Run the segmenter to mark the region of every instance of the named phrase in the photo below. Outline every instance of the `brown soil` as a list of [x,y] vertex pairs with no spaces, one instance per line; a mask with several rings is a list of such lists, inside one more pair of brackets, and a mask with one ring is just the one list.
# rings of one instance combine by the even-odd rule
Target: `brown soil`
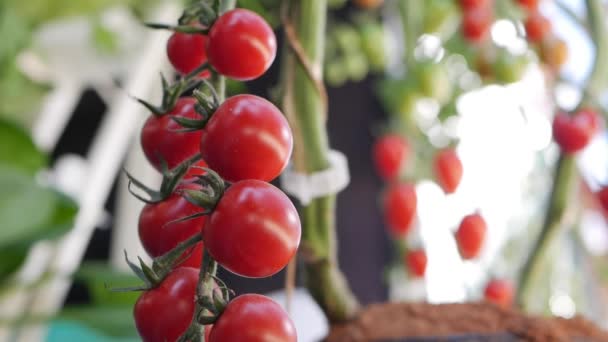
[[445,304],[440,305],[403,303],[373,304],[366,308],[351,322],[333,327],[326,342],[396,341],[409,341],[403,338],[437,337],[440,342],[450,336],[450,341],[455,341],[454,336],[488,335],[488,338],[464,338],[459,341],[550,341],[579,341],[608,342],[608,332],[602,330],[589,321],[581,317],[570,319],[536,317],[524,315],[519,311],[501,308],[487,303]]

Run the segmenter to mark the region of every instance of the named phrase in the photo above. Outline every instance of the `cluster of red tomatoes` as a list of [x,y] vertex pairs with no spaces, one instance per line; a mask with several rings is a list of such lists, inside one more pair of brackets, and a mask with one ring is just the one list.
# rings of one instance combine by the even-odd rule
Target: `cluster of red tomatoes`
[[[404,240],[411,231],[417,208],[417,198],[414,184],[399,180],[407,161],[410,150],[410,145],[402,136],[394,134],[389,134],[380,138],[373,146],[373,156],[376,169],[379,175],[389,183],[383,198],[384,218],[391,237],[400,241]],[[467,260],[475,259],[480,255],[487,233],[487,223],[479,213],[474,213],[464,217],[461,221],[455,234],[455,239],[462,259]],[[455,192],[461,180],[463,172],[462,164],[454,149],[448,148],[438,152],[435,156],[433,166],[436,180],[445,192],[449,194]],[[487,285],[485,296],[487,300],[501,304],[510,304],[513,297],[513,290],[511,284],[503,280],[493,279]],[[412,276],[417,277],[424,277],[426,268],[427,258],[425,251],[421,247],[405,251],[403,261]]]
[[[187,250],[163,279],[159,279],[139,297],[134,310],[136,328],[144,341],[177,341],[195,321],[206,325],[206,341],[297,341],[294,325],[281,307],[269,298],[259,295],[242,295],[228,301],[216,312],[211,312],[212,319],[201,323],[196,310],[197,304],[217,302],[216,298],[201,298],[199,281],[204,250],[223,268],[241,276],[257,278],[271,276],[285,267],[295,254],[301,238],[301,227],[297,211],[286,195],[268,182],[277,177],[285,168],[291,156],[293,141],[292,132],[283,114],[267,100],[251,95],[238,95],[221,102],[212,88],[207,100],[202,96],[180,98],[168,113],[149,116],[141,133],[141,145],[150,163],[166,175],[177,168],[189,167],[177,185],[157,201],[150,201],[142,210],[139,222],[139,234],[146,251],[154,258],[170,253],[182,242],[201,235],[201,241]],[[270,26],[256,13],[242,9],[233,9],[221,15],[202,33],[175,32],[168,41],[167,52],[170,61],[179,73],[187,75],[209,63],[197,77],[206,79],[213,73],[239,80],[252,80],[266,72],[276,56],[276,38]],[[199,129],[185,128],[177,122],[195,122],[201,125]],[[216,288],[221,285],[211,276]]]
[[494,20],[494,15],[492,3],[492,0],[460,0],[460,5],[462,12],[462,20],[461,27],[463,36],[468,42],[477,43],[484,41],[488,36],[492,24]]
[[538,50],[540,57],[544,64],[554,71],[558,71],[566,61],[568,56],[568,48],[565,41],[555,36],[552,32],[551,22],[539,12],[539,0],[517,0],[518,4],[526,11],[526,18],[524,24],[527,40]]

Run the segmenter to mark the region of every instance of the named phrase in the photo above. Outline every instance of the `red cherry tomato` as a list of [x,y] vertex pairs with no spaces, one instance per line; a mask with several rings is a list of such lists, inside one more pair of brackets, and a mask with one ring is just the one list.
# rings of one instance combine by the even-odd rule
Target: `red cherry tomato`
[[489,7],[480,7],[464,12],[462,20],[462,32],[465,39],[474,43],[480,42],[486,39],[490,30],[490,27],[493,21],[493,15]]
[[480,214],[470,214],[472,215],[465,216],[461,222],[455,236],[460,253],[463,259],[472,259],[478,256],[482,248],[485,239],[487,228],[486,222]]
[[397,178],[409,154],[410,147],[406,140],[400,136],[391,134],[382,137],[373,145],[373,157],[377,172],[384,180],[391,180]]
[[206,248],[219,264],[228,270],[238,275],[255,278],[268,277],[280,271],[293,257],[299,245],[301,234],[301,228],[298,213],[288,197],[275,187],[265,182],[254,180],[246,180],[235,183],[227,189],[207,221],[203,234]]
[[251,11],[243,9],[234,9],[220,16],[210,29],[207,50],[209,62],[218,73],[234,79],[243,81],[255,79],[266,72],[276,57],[277,43],[273,30],[263,18]]
[[[149,255],[153,257],[157,257],[166,253],[174,248],[180,243],[201,232],[206,220],[205,216],[179,222],[170,222],[195,214],[204,210],[189,202],[184,198],[177,194],[173,194],[168,198],[162,202],[151,204],[146,204],[140,214],[138,227],[140,239],[144,248]],[[185,259],[179,266],[189,266],[198,268],[201,264],[203,247],[201,242],[184,253]]]
[[476,9],[482,7],[486,7],[490,4],[490,0],[459,0],[461,8],[465,10],[469,10]]
[[573,154],[585,148],[591,140],[594,135],[598,130],[599,125],[599,119],[595,113],[596,112],[584,110],[586,111],[581,111],[571,116],[565,113],[558,113],[555,117],[553,123],[553,135],[554,139],[564,153]]
[[174,270],[156,287],[142,293],[134,307],[135,324],[138,332],[144,342],[156,342],[175,341],[186,331],[193,317],[195,306],[195,296],[199,273],[198,269],[187,267],[181,267]]
[[607,212],[608,212],[608,186],[604,186],[597,194],[597,197],[603,209]]
[[506,307],[510,307],[512,305],[515,291],[512,284],[506,280],[496,279],[492,279],[486,286],[484,292],[484,296],[487,301],[491,302],[500,306]]
[[[206,47],[207,37],[202,34],[191,34],[176,32],[172,34],[167,43],[167,55],[174,68],[182,75],[188,74],[193,71],[207,61]],[[199,75],[202,77],[206,78],[210,76],[210,72],[206,70]]]
[[537,11],[539,0],[517,0],[517,3],[522,7],[529,11]]
[[363,9],[372,9],[377,8],[383,4],[385,0],[354,0],[355,5]]
[[426,271],[427,261],[427,255],[423,249],[412,250],[407,252],[405,256],[405,261],[408,269],[411,275],[415,277],[424,277]]
[[385,194],[384,201],[384,211],[385,221],[391,234],[397,237],[405,236],[411,230],[411,226],[416,214],[417,200],[416,191],[414,185],[407,183],[403,183],[399,184],[391,185]]
[[246,294],[237,297],[230,301],[215,323],[210,335],[209,342],[264,342],[268,341],[297,342],[297,337],[295,327],[288,315],[278,304],[268,297],[256,294]]
[[291,130],[287,121],[280,111],[271,103],[263,98],[252,95],[237,95],[226,100],[214,113],[204,129],[200,146],[201,155],[211,168],[227,181],[234,182],[247,179],[254,179],[269,181],[277,177],[286,167],[292,152],[293,140]]
[[455,150],[453,149],[445,149],[437,153],[434,160],[434,171],[438,182],[445,192],[449,194],[455,192],[461,180],[463,172],[463,166]]
[[172,116],[182,117],[192,119],[202,119],[194,110],[196,99],[189,97],[179,98],[174,109],[170,112],[164,115],[160,116],[151,115],[144,124],[141,134],[141,143],[144,153],[148,160],[157,170],[161,171],[161,157],[168,165],[169,169],[173,168],[199,152],[199,145],[202,133],[201,131],[187,132],[177,132],[183,128],[178,123],[171,119]]
[[527,37],[529,41],[534,42],[541,42],[550,31],[551,29],[551,25],[550,21],[539,12],[530,12],[524,24]]

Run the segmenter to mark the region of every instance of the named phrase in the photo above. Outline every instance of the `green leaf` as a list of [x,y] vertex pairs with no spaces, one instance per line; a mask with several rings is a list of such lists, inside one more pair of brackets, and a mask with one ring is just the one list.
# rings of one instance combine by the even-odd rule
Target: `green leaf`
[[0,119],[0,166],[6,166],[19,170],[28,174],[33,175],[47,164],[47,159],[45,155],[39,151],[25,130],[9,122]]
[[111,306],[133,306],[141,293],[136,291],[130,292],[115,292],[110,290],[113,288],[119,288],[128,287],[141,284],[142,282],[139,278],[130,273],[116,270],[101,262],[88,262],[83,264],[79,270],[75,275],[75,280],[85,282],[92,299],[92,302],[98,305]]
[[27,255],[28,249],[26,246],[11,246],[0,250],[0,284],[19,268],[24,261]]
[[34,179],[17,169],[0,165],[0,207],[0,249],[20,244],[27,244],[39,239],[56,237],[70,228],[77,209],[76,204],[68,198],[50,189],[37,184]]
[[131,306],[76,306],[67,307],[58,315],[57,319],[76,322],[109,336],[118,337],[135,337],[137,334],[133,318],[133,307]]

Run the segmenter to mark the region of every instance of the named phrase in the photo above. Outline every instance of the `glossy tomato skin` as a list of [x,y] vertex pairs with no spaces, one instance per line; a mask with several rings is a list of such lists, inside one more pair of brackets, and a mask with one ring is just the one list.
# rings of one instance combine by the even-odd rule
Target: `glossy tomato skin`
[[289,262],[296,252],[300,241],[301,229],[298,213],[288,197],[277,188],[268,183],[256,180],[245,180],[233,184],[227,189],[209,218],[203,232],[204,242],[208,251],[221,266],[238,275],[255,278],[268,277],[280,271]]
[[414,185],[409,183],[398,183],[390,186],[386,192],[384,198],[384,217],[390,234],[396,237],[402,237],[408,234],[411,229],[412,223],[416,215],[417,201],[416,191]]
[[475,214],[468,215],[463,218],[456,233],[456,239],[460,253],[462,258],[466,260],[475,258],[479,255],[484,243],[487,230],[487,225],[483,217],[479,214],[475,213]]
[[[206,45],[207,43],[207,36],[200,34],[192,34],[177,32],[172,34],[167,43],[167,55],[172,65],[180,74],[185,75],[190,73],[207,61]],[[210,72],[206,70],[201,73],[202,77],[206,78],[210,76]]]
[[252,11],[241,9],[233,9],[220,16],[210,29],[207,50],[209,62],[218,73],[234,79],[243,81],[255,79],[265,73],[275,59],[277,47],[276,38],[272,29],[264,19]]
[[373,147],[373,158],[377,172],[384,180],[392,180],[398,177],[403,166],[410,152],[410,148],[408,142],[400,136],[395,134],[390,134],[384,136],[377,140]]
[[209,342],[266,342],[270,341],[293,342],[297,342],[297,337],[295,327],[288,315],[278,304],[268,297],[256,294],[246,294],[237,297],[230,301],[215,323],[210,335]]
[[175,341],[186,331],[194,315],[196,289],[199,273],[198,269],[187,267],[181,267],[174,270],[156,287],[143,293],[138,299],[134,307],[135,324],[138,332],[144,342],[158,342]]
[[539,12],[530,12],[524,23],[526,34],[529,41],[537,43],[542,41],[545,37],[551,30],[551,25],[550,21]]
[[248,179],[254,179],[269,181],[277,177],[286,167],[292,152],[293,144],[293,138],[288,122],[279,110],[271,103],[263,98],[252,95],[237,95],[226,100],[214,113],[204,129],[200,143],[200,151],[203,158],[213,170],[226,180],[232,182]]
[[598,130],[599,124],[599,120],[593,112],[587,111],[579,111],[579,112],[571,116],[565,113],[558,113],[555,117],[553,123],[553,135],[554,139],[564,153],[569,154],[574,154],[584,149],[589,143]]
[[[197,234],[200,234],[206,220],[206,216],[204,216],[180,222],[171,222],[190,215],[201,212],[203,209],[196,206],[177,194],[173,194],[168,198],[161,202],[153,204],[146,204],[140,214],[138,228],[140,239],[145,250],[152,257],[157,257],[164,254],[174,248],[180,243]],[[184,253],[186,259],[179,265],[183,266],[200,267],[202,258],[203,247],[201,242],[197,245]]]
[[427,261],[427,257],[426,252],[422,249],[416,249],[407,252],[405,256],[405,261],[408,269],[410,273],[413,277],[424,277],[426,271]]
[[467,11],[463,14],[462,21],[462,33],[465,39],[473,43],[481,42],[487,38],[493,19],[493,14],[489,8],[482,7]]
[[444,149],[437,153],[435,157],[433,166],[434,168],[435,175],[439,184],[447,194],[454,193],[460,183],[463,173],[463,166],[455,150],[453,149]]
[[202,119],[194,110],[196,99],[189,97],[179,98],[174,109],[170,112],[164,115],[160,116],[151,115],[145,123],[142,129],[140,140],[143,151],[148,160],[157,170],[161,171],[161,157],[167,162],[169,169],[173,168],[199,152],[199,147],[202,131],[186,132],[178,132],[182,127],[171,118],[171,116],[182,117],[192,119]]
[[486,286],[484,293],[484,298],[488,301],[503,307],[510,307],[513,302],[515,290],[512,284],[506,280],[498,279],[492,279]]

